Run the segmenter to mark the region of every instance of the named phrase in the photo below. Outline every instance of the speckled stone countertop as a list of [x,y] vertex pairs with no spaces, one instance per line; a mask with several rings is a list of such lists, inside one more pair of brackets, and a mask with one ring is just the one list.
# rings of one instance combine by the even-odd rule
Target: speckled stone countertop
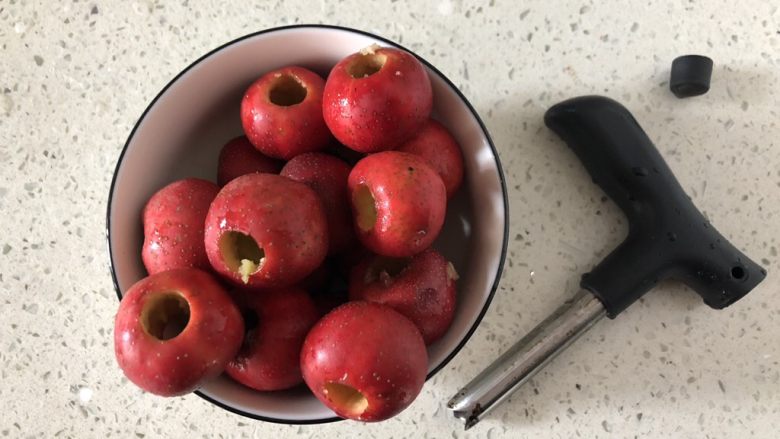
[[[215,6],[213,1],[7,1],[0,2],[0,305],[0,437],[242,437],[436,438],[777,437],[780,426],[780,256],[780,14],[776,1],[651,2],[443,1],[425,2],[305,1],[245,2]],[[362,28],[400,42],[431,61],[460,87],[482,116],[501,154],[511,198],[511,243],[501,286],[484,320],[464,350],[428,384],[414,404],[400,416],[381,424],[338,423],[320,426],[270,425],[230,414],[193,395],[167,400],[144,394],[124,380],[113,358],[112,323],[117,304],[107,266],[104,211],[115,161],[135,121],[158,91],[185,66],[216,46],[253,31],[284,24],[321,22]],[[712,311],[680,283],[665,283],[614,321],[603,321],[473,430],[466,431],[444,408],[448,397],[576,290],[579,276],[608,253],[627,233],[621,213],[593,184],[570,150],[541,123],[544,110],[562,99],[588,93],[608,94],[627,105],[655,142],[691,198],[721,232],[769,270],[769,276],[755,291],[723,312]],[[685,53],[705,53],[716,62],[711,91],[702,97],[679,101],[670,94],[667,81],[672,58]]]

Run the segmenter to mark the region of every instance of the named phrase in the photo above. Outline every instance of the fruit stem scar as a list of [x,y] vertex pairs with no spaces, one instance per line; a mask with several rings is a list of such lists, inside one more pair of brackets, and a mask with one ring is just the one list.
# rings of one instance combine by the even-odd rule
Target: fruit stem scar
[[364,277],[364,282],[367,284],[378,280],[387,286],[406,269],[410,262],[410,260],[406,258],[377,257],[368,268]]
[[459,279],[459,275],[456,270],[454,266],[451,262],[447,261],[447,275],[449,279],[456,281]]

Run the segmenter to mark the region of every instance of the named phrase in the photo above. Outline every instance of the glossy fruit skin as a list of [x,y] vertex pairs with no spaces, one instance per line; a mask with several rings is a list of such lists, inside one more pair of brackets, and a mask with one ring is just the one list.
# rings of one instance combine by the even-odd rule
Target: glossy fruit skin
[[233,295],[243,310],[249,310],[257,315],[257,326],[248,329],[241,348],[236,356],[227,366],[225,371],[231,378],[248,387],[262,391],[271,391],[287,389],[303,382],[300,367],[300,354],[303,341],[309,330],[321,316],[313,301],[305,291],[295,288],[275,290],[265,291],[261,294],[234,291]]
[[464,168],[462,151],[457,142],[447,129],[434,119],[429,119],[418,133],[399,147],[398,151],[410,153],[420,156],[437,171],[445,185],[448,200],[452,197],[462,184]]
[[[163,396],[174,396],[186,394],[198,388],[203,382],[220,374],[228,362],[234,357],[242,342],[244,327],[240,312],[227,293],[211,274],[195,269],[183,268],[158,273],[140,280],[129,289],[122,299],[115,319],[114,342],[116,359],[127,378],[145,391]],[[145,304],[159,294],[178,292],[189,304],[190,316],[189,321],[183,331],[175,337],[167,340],[161,340],[149,334],[144,328],[141,317]]]
[[[289,66],[269,72],[258,79],[248,87],[241,103],[240,114],[244,132],[251,143],[261,152],[270,157],[287,160],[301,153],[317,151],[326,147],[331,142],[332,137],[324,121],[322,111],[324,80],[317,74],[301,67]],[[279,105],[271,101],[271,92],[279,79],[288,76],[294,78],[306,89],[306,95],[301,102],[290,105]]]
[[347,180],[351,169],[349,165],[337,157],[322,153],[306,153],[297,156],[286,163],[280,175],[305,184],[310,187],[316,192],[323,204],[328,224],[329,248],[329,255],[340,254],[353,245],[356,240],[350,207],[347,186]]
[[[427,371],[427,354],[422,337],[413,323],[388,306],[366,302],[358,301],[348,303],[333,310],[319,321],[308,334],[304,343],[301,356],[301,367],[305,381],[316,397],[341,417],[368,422],[385,420],[399,413],[411,404],[422,388]],[[336,405],[324,391],[324,386],[330,382],[347,385],[362,393],[369,403],[363,414],[351,413]]]
[[176,181],[162,188],[151,197],[145,206],[142,215],[144,238],[141,257],[148,273],[152,274],[176,268],[192,267],[206,270],[210,268],[203,241],[205,219],[209,206],[219,190],[218,186],[211,182],[201,179],[190,178]]
[[348,56],[334,66],[326,81],[323,98],[323,111],[325,122],[339,142],[358,152],[369,153],[394,149],[417,132],[431,113],[433,100],[431,84],[426,69],[416,57],[402,50],[390,48],[378,48],[374,53],[387,59],[381,69],[367,77],[355,78],[350,74],[350,67],[365,55],[359,52]]
[[257,150],[244,135],[229,140],[222,148],[218,159],[217,178],[218,185],[222,187],[230,181],[242,175],[256,172],[278,174],[284,164],[280,161],[267,156]]
[[[212,203],[206,218],[205,242],[207,255],[214,270],[235,285],[254,289],[279,288],[292,285],[304,278],[320,265],[326,256],[328,245],[326,218],[321,202],[315,192],[307,186],[278,175],[255,173],[239,177],[228,183],[218,194]],[[265,257],[262,266],[248,278],[248,283],[244,284],[239,274],[228,267],[221,254],[219,244],[222,234],[229,231],[237,231],[252,237],[264,251]]]
[[349,283],[350,300],[363,300],[383,304],[389,306],[411,320],[420,330],[426,345],[430,345],[445,334],[453,319],[456,307],[456,275],[449,263],[443,256],[433,249],[429,249],[409,259],[396,262],[406,266],[396,275],[391,275],[380,269],[385,258],[377,256],[364,261],[352,270]]
[[[369,155],[356,164],[349,176],[348,183],[356,232],[362,244],[374,253],[391,257],[409,257],[421,252],[430,246],[441,230],[446,215],[446,190],[440,177],[423,159],[415,155],[394,151],[389,151]],[[375,200],[377,219],[373,227],[369,229],[361,228],[359,218],[358,197],[360,184],[368,187]]]

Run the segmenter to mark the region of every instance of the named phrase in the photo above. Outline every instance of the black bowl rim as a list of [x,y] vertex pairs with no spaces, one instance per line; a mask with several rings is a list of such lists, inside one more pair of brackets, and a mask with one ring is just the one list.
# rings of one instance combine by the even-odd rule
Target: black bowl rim
[[[201,56],[170,80],[148,105],[135,124],[119,156],[112,178],[107,202],[106,225],[106,240],[109,257],[109,266],[116,295],[120,301],[122,297],[118,283],[111,245],[110,233],[111,227],[111,210],[116,180],[125,155],[138,127],[163,94],[182,76],[205,59],[227,47],[244,40],[268,33],[285,30],[305,28],[320,28],[347,31],[367,36],[404,50],[414,55],[428,68],[437,74],[460,98],[477,121],[488,142],[494,156],[501,186],[504,209],[504,228],[501,255],[492,287],[486,301],[475,322],[455,348],[442,362],[427,375],[426,381],[430,379],[453,359],[471,337],[481,322],[491,303],[498,288],[506,257],[509,232],[509,207],[507,189],[503,170],[497,150],[485,125],[472,105],[459,89],[440,71],[426,60],[411,50],[393,41],[366,31],[343,26],[323,24],[295,24],[269,28],[245,35],[223,44]],[[319,419],[291,420],[262,416],[246,412],[218,401],[199,391],[194,391],[196,395],[215,405],[233,413],[246,417],[267,422],[292,425],[321,424],[344,420],[339,417]]]

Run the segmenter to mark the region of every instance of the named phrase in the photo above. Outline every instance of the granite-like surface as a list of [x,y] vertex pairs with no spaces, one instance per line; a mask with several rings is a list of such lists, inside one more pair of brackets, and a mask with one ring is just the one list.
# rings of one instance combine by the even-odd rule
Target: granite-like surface
[[[244,2],[176,1],[6,1],[0,2],[0,315],[0,437],[245,437],[571,438],[575,437],[776,437],[780,428],[780,282],[778,278],[780,240],[780,14],[777,3],[759,0],[646,2],[452,1],[421,2],[311,1]],[[358,27],[401,42],[431,61],[461,87],[483,117],[499,149],[510,187],[512,243],[501,287],[483,323],[465,349],[429,383],[410,409],[383,424],[340,423],[321,426],[290,426],[261,423],[230,414],[194,396],[166,400],[141,393],[123,378],[113,359],[111,330],[117,304],[108,273],[104,234],[107,191],[117,156],[130,130],[152,97],[178,72],[206,51],[246,33],[277,25],[321,22]],[[653,139],[685,188],[716,227],[770,271],[766,282],[744,299],[721,313],[706,308],[694,294],[677,283],[667,283],[615,320],[603,322],[476,428],[465,433],[444,407],[448,397],[574,291],[580,276],[624,237],[626,226],[618,210],[601,196],[571,152],[541,122],[544,109],[564,98],[587,93],[604,93],[625,102]],[[709,55],[716,61],[712,90],[703,97],[677,101],[667,89],[668,72],[673,57],[692,52]]]

